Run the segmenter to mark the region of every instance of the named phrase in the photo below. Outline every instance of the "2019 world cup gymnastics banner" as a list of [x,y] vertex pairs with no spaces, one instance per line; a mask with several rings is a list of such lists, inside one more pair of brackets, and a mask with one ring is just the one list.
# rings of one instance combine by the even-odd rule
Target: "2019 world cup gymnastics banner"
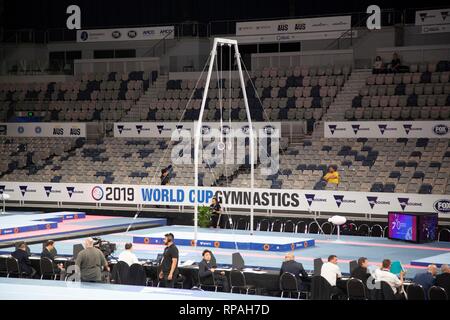
[[450,139],[450,121],[348,121],[346,122],[325,122],[324,127],[324,136],[327,138],[429,138]]
[[287,211],[314,211],[340,213],[385,214],[389,211],[410,212],[438,212],[441,218],[450,217],[450,195],[425,195],[419,194],[383,193],[306,190],[263,189],[206,187],[172,186],[132,185],[110,184],[52,183],[20,182],[0,182],[0,195],[7,194],[11,197],[7,201],[38,202],[85,203],[117,204],[134,206],[141,205],[170,205],[192,207],[197,199],[199,205],[209,205],[213,196],[217,196],[223,207],[246,209],[280,210]]

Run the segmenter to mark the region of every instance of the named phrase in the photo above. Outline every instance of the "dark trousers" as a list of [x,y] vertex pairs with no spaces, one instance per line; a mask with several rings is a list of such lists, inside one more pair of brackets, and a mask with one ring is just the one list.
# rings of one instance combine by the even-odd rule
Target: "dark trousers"
[[171,288],[173,288],[176,280],[177,278],[177,274],[175,274],[172,276],[172,280],[169,280],[168,278],[168,274],[163,274],[163,279],[159,279],[160,283],[160,287]]
[[230,288],[227,277],[225,275],[217,274],[218,275],[214,275],[215,280],[217,285],[221,287],[223,292],[230,292]]
[[220,227],[220,215],[218,214],[212,214],[211,216],[210,227],[217,228],[219,225]]

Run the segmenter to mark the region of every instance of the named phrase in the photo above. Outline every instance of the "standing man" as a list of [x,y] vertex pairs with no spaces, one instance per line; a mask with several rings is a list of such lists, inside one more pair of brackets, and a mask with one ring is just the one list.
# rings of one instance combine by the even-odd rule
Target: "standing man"
[[76,261],[76,265],[80,268],[81,276],[81,281],[86,282],[102,282],[102,273],[103,269],[110,271],[107,261],[104,255],[100,249],[94,247],[94,240],[91,238],[87,238],[84,242],[85,249],[80,252],[77,257]]
[[166,247],[164,250],[163,259],[160,266],[159,279],[161,283],[162,283],[164,287],[173,288],[178,275],[178,265],[179,253],[177,248],[174,243],[174,236],[171,232],[167,234],[165,234],[164,243]]
[[211,219],[210,220],[210,228],[219,228],[220,224],[221,212],[221,208],[220,204],[215,196],[212,198],[212,202],[210,206]]

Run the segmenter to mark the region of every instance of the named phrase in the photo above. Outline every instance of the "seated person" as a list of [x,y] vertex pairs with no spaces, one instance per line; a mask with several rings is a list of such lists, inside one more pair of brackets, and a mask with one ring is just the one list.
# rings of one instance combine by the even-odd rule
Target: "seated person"
[[283,262],[281,267],[280,270],[280,277],[283,273],[288,272],[294,274],[297,279],[301,281],[301,286],[298,290],[309,290],[310,286],[310,282],[308,276],[301,263],[295,261],[295,257],[292,252],[285,255],[285,261]]
[[367,286],[367,282],[371,275],[368,269],[369,263],[367,258],[365,257],[360,257],[358,260],[358,265],[351,273],[351,277],[361,280],[365,286]]
[[441,267],[441,274],[440,274],[436,276],[435,285],[441,287],[445,289],[448,295],[450,294],[450,268],[447,264],[443,264]]
[[387,259],[384,259],[380,268],[375,271],[375,281],[383,281],[389,284],[393,290],[394,294],[397,299],[401,299],[403,296],[403,284],[405,271],[400,271],[400,278],[398,277],[390,271],[391,265],[391,260]]
[[397,53],[394,53],[393,56],[392,60],[389,67],[389,71],[395,73],[400,71],[401,66],[401,62],[399,58]]
[[383,62],[380,56],[377,56],[373,64],[373,74],[379,74],[384,72],[384,67]]
[[220,225],[221,209],[220,203],[218,201],[216,197],[212,197],[212,202],[209,209],[211,214],[211,218],[210,225],[211,228],[219,228]]
[[437,269],[436,265],[432,264],[431,264],[427,266],[427,271],[425,272],[420,273],[416,274],[413,280],[413,282],[422,286],[426,294],[429,290],[435,283],[435,277],[437,273]]
[[63,264],[58,264],[55,262],[55,258],[57,254],[57,251],[53,240],[48,240],[46,243],[44,248],[41,254],[41,258],[45,258],[49,259],[52,263],[55,274],[59,274],[60,276],[60,280],[64,280],[65,276],[65,270]]
[[336,170],[338,169],[337,165],[330,165],[328,168],[327,172],[323,177],[322,179],[328,183],[337,184],[339,184],[340,180],[340,176],[338,171]]
[[342,274],[340,269],[338,265],[337,264],[338,260],[336,255],[330,255],[328,258],[328,262],[324,263],[322,266],[320,275],[328,281],[332,288],[332,293],[338,295],[344,295],[344,291],[343,288],[338,288],[337,285],[337,280],[342,277]]
[[16,250],[10,255],[16,259],[17,259],[20,271],[22,273],[32,278],[36,274],[36,270],[32,267],[30,259],[29,260],[30,255],[29,250],[26,243],[22,241],[17,244],[16,249]]
[[133,264],[138,263],[139,265],[139,261],[135,254],[132,251],[132,243],[126,243],[125,246],[125,250],[120,253],[118,259],[118,261],[122,261],[126,263],[130,266]]
[[216,266],[211,263],[212,251],[205,249],[202,254],[203,258],[199,265],[199,277],[203,282],[207,282],[204,280],[208,280],[208,278],[213,277],[216,285],[221,286],[224,292],[230,292],[228,280],[226,276],[224,271],[216,271]]

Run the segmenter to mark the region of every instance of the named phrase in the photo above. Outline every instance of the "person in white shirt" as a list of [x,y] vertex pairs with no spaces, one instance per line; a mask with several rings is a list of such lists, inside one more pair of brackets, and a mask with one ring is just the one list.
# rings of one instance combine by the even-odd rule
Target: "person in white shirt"
[[120,253],[118,260],[127,263],[130,267],[132,264],[139,263],[139,261],[136,256],[132,251],[132,243],[126,243],[125,245],[125,249],[124,251]]
[[400,272],[400,278],[396,275],[391,272],[390,273],[391,264],[391,260],[387,259],[384,259],[382,263],[382,267],[376,270],[374,275],[376,281],[383,281],[389,284],[391,287],[394,293],[397,297],[401,294],[403,286],[404,275],[405,273],[404,271]]
[[322,265],[321,272],[321,276],[327,280],[332,287],[336,287],[336,280],[342,276],[339,266],[338,267],[337,262],[338,260],[336,255],[330,255],[328,258],[328,262],[327,262]]

